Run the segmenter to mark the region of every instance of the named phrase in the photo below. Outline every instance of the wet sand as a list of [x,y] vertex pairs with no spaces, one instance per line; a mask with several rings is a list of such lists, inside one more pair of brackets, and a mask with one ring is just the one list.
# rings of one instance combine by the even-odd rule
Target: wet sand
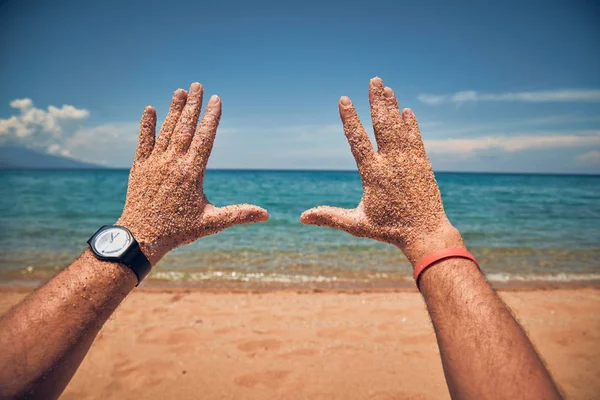
[[[415,291],[392,291],[348,292],[329,290],[318,292],[288,290],[247,293],[200,289],[140,288],[129,296],[101,331],[86,359],[63,395],[61,399],[242,399],[449,399],[433,330],[420,295]],[[594,288],[501,291],[501,295],[523,324],[564,393],[571,399],[593,399],[600,392],[600,290]],[[28,293],[24,288],[1,288],[0,293],[0,314]]]

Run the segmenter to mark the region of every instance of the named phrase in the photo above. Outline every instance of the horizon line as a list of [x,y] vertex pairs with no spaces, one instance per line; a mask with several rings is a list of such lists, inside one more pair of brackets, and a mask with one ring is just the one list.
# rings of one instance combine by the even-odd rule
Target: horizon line
[[[500,171],[464,171],[442,170],[434,170],[434,174],[454,174],[487,175],[530,175],[553,176],[578,176],[595,177],[600,176],[600,173],[588,172],[538,172],[516,171],[512,172]],[[329,172],[352,173],[358,173],[357,169],[304,169],[282,168],[271,169],[267,168],[207,168],[207,171],[224,171],[247,172]],[[131,168],[99,166],[98,167],[82,168],[0,168],[0,172],[5,171],[102,171],[106,170],[115,171],[130,171]]]

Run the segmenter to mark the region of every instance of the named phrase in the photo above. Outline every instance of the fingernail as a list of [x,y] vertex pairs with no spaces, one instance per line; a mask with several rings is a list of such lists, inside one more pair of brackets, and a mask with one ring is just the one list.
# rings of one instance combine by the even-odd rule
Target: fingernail
[[213,106],[217,105],[219,101],[219,97],[216,95],[212,95],[210,99],[208,104],[209,106]]
[[175,91],[175,96],[180,99],[181,99],[185,98],[187,94],[185,90],[180,88]]
[[342,96],[340,100],[340,103],[344,106],[350,106],[352,104],[350,99],[346,96]]
[[382,79],[378,77],[374,77],[371,81],[372,84],[377,87],[383,87],[383,83]]
[[404,118],[408,118],[409,117],[413,114],[412,110],[409,108],[405,108],[402,113]]
[[196,94],[194,93],[198,93],[201,87],[201,84],[197,82],[193,82],[190,88],[190,92]]
[[390,98],[394,97],[394,93],[392,89],[389,87],[385,87],[384,90],[384,94],[386,98]]

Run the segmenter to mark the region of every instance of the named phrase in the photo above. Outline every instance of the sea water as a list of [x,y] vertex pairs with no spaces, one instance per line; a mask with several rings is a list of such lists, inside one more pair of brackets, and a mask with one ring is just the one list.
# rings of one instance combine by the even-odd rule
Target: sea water
[[[153,271],[151,280],[165,283],[211,286],[230,285],[286,285],[291,283],[310,286],[399,286],[410,282],[411,266],[399,250],[392,246],[327,228],[301,225],[298,218],[304,210],[319,205],[329,205],[352,208],[360,201],[362,190],[360,177],[356,171],[304,171],[208,170],[205,182],[205,191],[210,201],[219,206],[237,203],[253,203],[268,209],[271,219],[266,223],[234,227],[213,236],[203,238],[168,254]],[[480,261],[483,270],[491,281],[533,281],[540,282],[600,280],[600,176],[440,173],[436,175],[450,221],[461,231],[468,247]],[[0,284],[35,283],[46,280],[75,259],[86,247],[86,240],[102,225],[114,223],[120,215],[126,195],[128,170],[98,170],[0,171]]]

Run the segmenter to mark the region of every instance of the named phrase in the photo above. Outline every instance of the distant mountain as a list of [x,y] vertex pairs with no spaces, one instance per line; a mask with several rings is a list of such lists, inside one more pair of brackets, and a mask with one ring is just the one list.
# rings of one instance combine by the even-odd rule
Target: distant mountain
[[9,145],[0,147],[0,169],[86,169],[105,168],[99,165],[78,161],[70,158],[47,154],[26,148],[22,147]]

